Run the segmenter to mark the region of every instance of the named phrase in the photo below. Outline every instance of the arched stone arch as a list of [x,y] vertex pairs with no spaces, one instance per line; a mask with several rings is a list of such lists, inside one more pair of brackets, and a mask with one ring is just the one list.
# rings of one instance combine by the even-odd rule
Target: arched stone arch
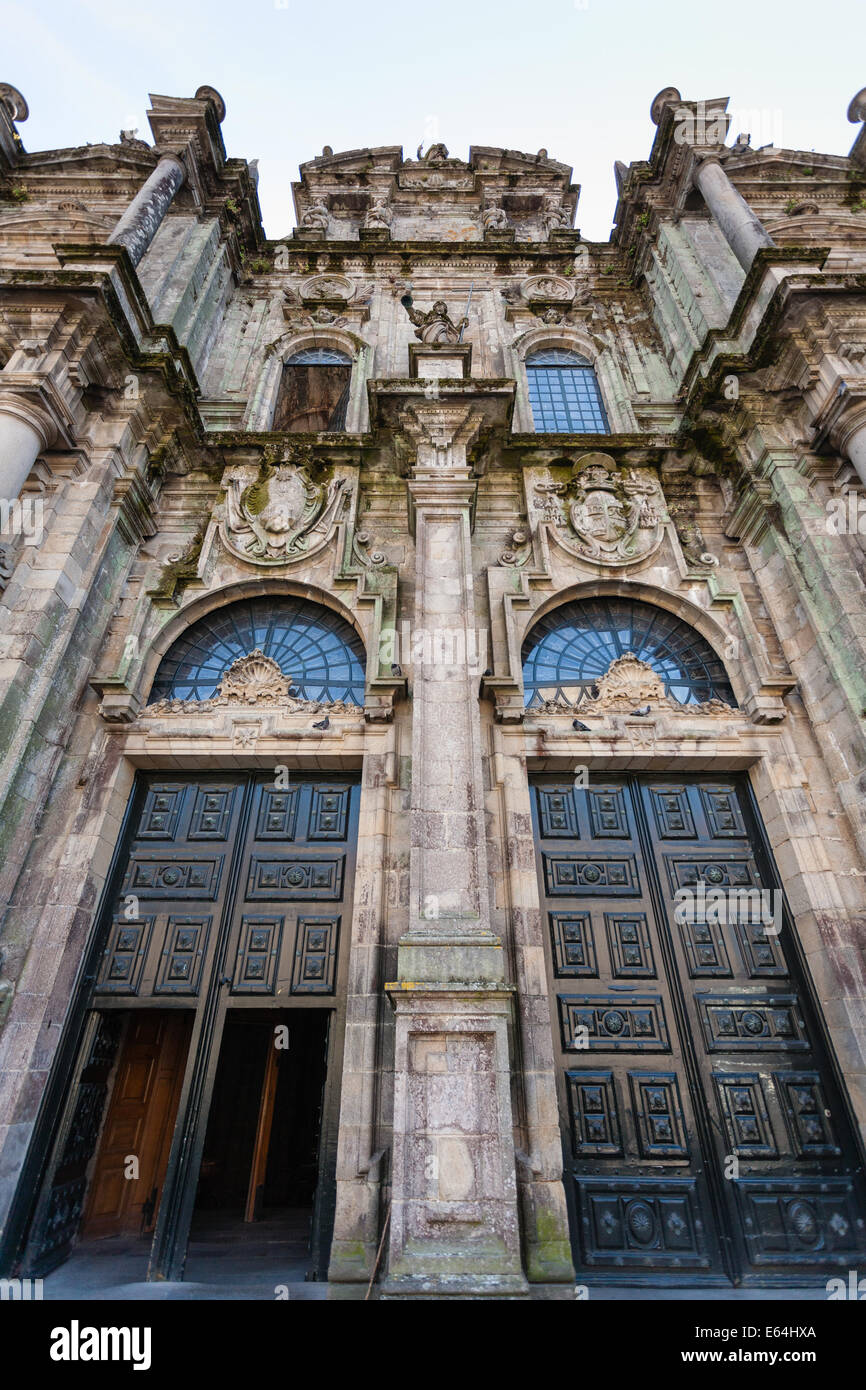
[[595,371],[610,426],[611,433],[631,433],[637,428],[626,380],[613,353],[603,339],[584,325],[542,326],[526,330],[510,346],[511,372],[517,383],[515,426],[516,432],[535,433],[535,427],[529,400],[525,360],[533,353],[547,349],[574,351],[588,360]]
[[349,400],[346,419],[346,432],[359,433],[368,429],[369,417],[365,385],[372,368],[373,350],[365,340],[350,331],[328,325],[290,329],[272,344],[262,364],[256,384],[251,395],[244,421],[244,428],[250,431],[265,432],[272,428],[284,365],[296,354],[307,349],[328,348],[348,354],[352,363]]
[[364,648],[366,680],[370,678],[369,658],[371,633],[362,625],[361,617],[368,614],[372,617],[371,610],[363,608],[355,613],[336,596],[320,586],[277,577],[270,579],[245,579],[195,597],[156,632],[144,648],[133,688],[142,705],[146,704],[162,659],[178,638],[202,618],[213,612],[230,606],[241,599],[271,596],[299,598],[326,608],[337,614],[356,633]]
[[[573,602],[619,598],[643,603],[652,608],[668,613],[677,618],[703,639],[720,664],[739,704],[746,688],[741,680],[739,689],[730,669],[725,655],[730,636],[729,631],[711,615],[681,594],[667,592],[647,583],[610,580],[576,584],[549,596],[530,613],[519,639],[518,649],[521,653],[542,620]],[[524,666],[521,659],[521,680]]]
[[[735,665],[725,653],[733,633],[721,618],[701,607],[681,593],[669,591],[639,580],[609,579],[595,579],[576,583],[546,594],[534,590],[520,596],[506,595],[506,606],[510,611],[507,625],[513,626],[511,639],[512,667],[523,695],[521,650],[536,624],[544,617],[569,602],[595,598],[617,597],[641,601],[677,616],[705,639],[724,669],[740,707],[747,708],[760,680],[753,661],[739,659]],[[736,639],[740,658],[752,655],[745,651],[745,640]]]

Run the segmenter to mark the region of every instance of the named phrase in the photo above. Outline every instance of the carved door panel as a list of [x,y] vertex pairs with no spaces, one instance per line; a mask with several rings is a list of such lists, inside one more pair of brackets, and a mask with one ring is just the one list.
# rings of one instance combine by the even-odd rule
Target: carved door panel
[[[160,1195],[185,1062],[190,1019],[187,1013],[148,1010],[135,1013],[129,1020],[88,1198],[81,1234],[85,1238],[124,1232],[137,1233],[152,1226]],[[127,1167],[130,1156],[138,1160],[138,1178],[127,1176]]]
[[745,788],[735,780],[598,777],[586,789],[548,776],[536,780],[533,801],[548,958],[567,1187],[577,1268],[631,1281],[694,1282],[763,1277],[813,1268],[831,1269],[856,1257],[864,1228],[853,1187],[854,1153],[841,1100],[782,937],[748,924],[711,928],[698,911],[685,923],[682,888],[770,886]]
[[[50,1176],[41,1196],[30,1247],[46,1267],[65,1257],[88,1200],[87,1234],[135,1226],[142,1208],[120,1184],[123,1157],[146,1149],[140,1189],[146,1199],[158,1187],[159,1209],[152,1260],[163,1277],[180,1277],[226,1009],[298,1008],[331,1011],[330,1056],[321,1133],[316,1230],[327,1228],[332,1207],[344,1008],[340,990],[348,948],[360,790],[357,777],[328,774],[293,778],[288,788],[278,788],[272,772],[238,773],[184,778],[145,773],[137,780],[109,907],[101,928],[105,940],[88,1003],[104,1017],[94,1041],[93,1024],[81,1048],[74,1084],[78,1098],[66,1106]],[[148,1035],[167,1014],[190,1020],[189,1043],[173,1136],[154,1120],[154,1093],[166,1090],[160,1038]],[[112,1063],[126,1010],[141,1050],[119,1065],[104,1147],[88,1194],[87,1172],[100,1131]],[[161,1135],[171,1142],[167,1165]]]
[[751,805],[741,780],[701,778],[688,782],[643,777],[640,789],[701,1088],[710,1114],[711,1160],[718,1172],[736,1262],[746,1277],[850,1267],[864,1251],[864,1216],[854,1143],[821,1032],[803,981],[783,904],[764,857]]
[[350,780],[294,781],[284,788],[263,776],[256,780],[246,826],[226,964],[231,999],[292,999],[308,1008],[319,1000],[326,1002],[335,994],[340,945],[344,937],[347,905],[351,903],[353,856],[358,797],[356,785]]
[[246,778],[241,774],[222,778],[206,777],[191,779],[144,778],[138,788],[127,860],[94,991],[97,999],[148,999],[195,1004],[206,987],[229,888],[231,858],[237,834]]
[[632,793],[625,781],[598,777],[589,788],[575,788],[571,780],[545,779],[532,789],[555,1018],[555,1046],[559,1052],[559,1102],[569,1177],[567,1184],[579,1268],[626,1272],[631,1280],[663,1272],[688,1276],[723,1274],[723,1262],[672,991]]

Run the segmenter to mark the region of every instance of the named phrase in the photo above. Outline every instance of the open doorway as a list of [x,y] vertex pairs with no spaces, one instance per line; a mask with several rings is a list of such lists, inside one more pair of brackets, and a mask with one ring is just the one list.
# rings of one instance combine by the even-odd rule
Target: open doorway
[[319,1144],[326,1063],[329,1012],[325,1010],[294,1010],[282,1013],[237,1009],[227,1013],[209,1116],[187,1256],[186,1279],[213,1282],[227,1256],[231,1257],[233,1279],[242,1278],[246,1261],[259,1277],[268,1261],[279,1281],[304,1278],[312,1271],[311,1238],[319,1168]]

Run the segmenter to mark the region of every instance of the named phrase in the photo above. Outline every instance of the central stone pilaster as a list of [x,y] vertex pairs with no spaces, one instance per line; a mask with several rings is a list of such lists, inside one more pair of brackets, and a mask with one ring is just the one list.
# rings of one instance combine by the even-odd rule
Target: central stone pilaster
[[468,403],[416,402],[406,409],[403,426],[415,445],[415,461],[409,480],[410,514],[416,541],[415,627],[412,636],[413,757],[411,809],[410,926],[398,949],[398,981],[386,987],[396,1010],[395,1105],[389,1275],[382,1296],[524,1296],[528,1290],[521,1269],[511,1108],[508,1021],[511,1003],[500,940],[490,930],[478,690],[487,657],[475,620],[471,534],[476,488],[467,453],[483,422],[483,414]]

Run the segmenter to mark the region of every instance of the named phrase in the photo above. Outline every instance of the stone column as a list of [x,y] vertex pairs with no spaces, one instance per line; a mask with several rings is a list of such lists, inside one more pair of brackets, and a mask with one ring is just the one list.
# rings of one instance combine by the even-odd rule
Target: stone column
[[416,542],[415,628],[412,637],[411,683],[413,719],[409,930],[398,946],[398,980],[386,987],[396,1010],[395,1086],[389,1274],[383,1297],[526,1296],[527,1286],[521,1268],[508,1045],[512,987],[506,984],[502,944],[490,930],[479,692],[486,656],[475,629],[470,526],[476,491],[466,454],[483,421],[468,404],[417,403],[404,424],[418,451],[408,488]]
[[164,155],[119,220],[108,239],[108,245],[125,245],[134,266],[138,265],[154,238],[172,201],[184,182],[186,173],[182,160],[173,155]]
[[695,171],[694,180],[709,209],[744,270],[748,271],[758,250],[775,245],[758,218],[732,183],[716,156],[710,155],[702,158]]
[[0,400],[0,499],[10,502],[16,499],[40,453],[54,442],[56,430],[46,415],[31,408],[28,402],[7,395]]

